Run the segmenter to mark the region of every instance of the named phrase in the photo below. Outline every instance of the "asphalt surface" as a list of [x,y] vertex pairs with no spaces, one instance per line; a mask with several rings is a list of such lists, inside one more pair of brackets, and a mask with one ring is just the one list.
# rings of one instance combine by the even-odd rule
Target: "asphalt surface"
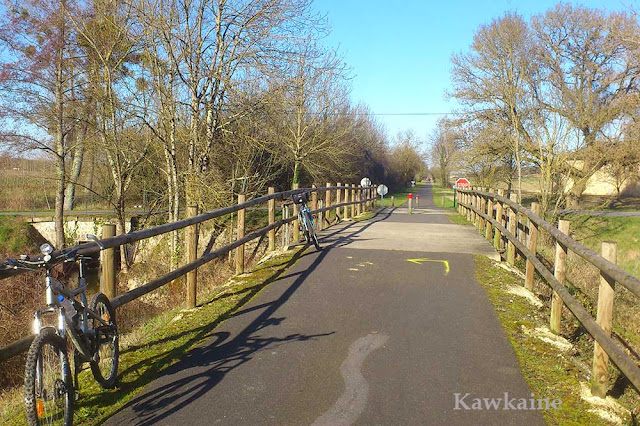
[[497,409],[467,410],[460,403],[455,410],[456,392],[469,407],[473,398],[516,398],[530,398],[530,393],[520,371],[516,357],[481,286],[475,282],[473,252],[489,252],[481,237],[470,227],[454,225],[430,203],[429,187],[420,192],[421,208],[411,216],[402,208],[386,209],[367,222],[349,222],[327,229],[321,236],[324,251],[307,250],[290,270],[217,328],[214,338],[197,348],[153,383],[108,421],[108,425],[150,424],[173,425],[352,425],[529,425],[544,424],[540,412]]

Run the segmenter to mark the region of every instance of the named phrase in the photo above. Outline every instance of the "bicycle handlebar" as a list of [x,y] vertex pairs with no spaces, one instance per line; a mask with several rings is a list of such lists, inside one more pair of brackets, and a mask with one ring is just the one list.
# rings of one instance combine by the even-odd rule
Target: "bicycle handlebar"
[[30,259],[27,255],[20,259],[8,258],[6,260],[6,265],[11,269],[35,270],[51,266],[59,261],[68,262],[74,262],[79,259],[81,260],[85,257],[78,254],[78,249],[74,249],[67,251],[63,251],[54,259],[45,255],[43,258]]

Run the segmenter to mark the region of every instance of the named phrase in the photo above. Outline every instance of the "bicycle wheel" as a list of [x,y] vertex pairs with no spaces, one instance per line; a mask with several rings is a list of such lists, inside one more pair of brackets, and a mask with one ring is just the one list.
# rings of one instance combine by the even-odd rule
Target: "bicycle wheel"
[[317,236],[315,230],[313,226],[313,221],[310,212],[305,212],[308,217],[309,229],[310,238],[311,242],[313,242],[314,245],[317,250],[321,250],[321,246],[319,244]]
[[109,325],[102,325],[96,318],[89,321],[90,325],[95,332],[92,348],[93,356],[90,362],[91,369],[95,380],[99,383],[102,388],[107,389],[113,388],[116,382],[119,359],[119,343],[116,322],[115,311],[112,307],[106,295],[99,293],[93,296],[89,305],[91,310],[101,317]]
[[302,213],[299,216],[299,226],[305,239],[306,244],[307,243],[311,242],[309,231],[310,227],[306,217],[306,214]]
[[28,351],[25,372],[25,394],[26,412],[29,425],[71,425],[73,421],[73,399],[74,391],[71,373],[67,354],[65,341],[51,327],[43,330],[35,338]]

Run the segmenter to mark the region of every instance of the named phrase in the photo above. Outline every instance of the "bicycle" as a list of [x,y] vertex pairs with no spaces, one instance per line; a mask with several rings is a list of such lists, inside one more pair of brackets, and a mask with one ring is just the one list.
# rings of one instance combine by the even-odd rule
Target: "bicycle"
[[305,192],[301,193],[295,194],[292,197],[293,201],[298,207],[298,225],[304,236],[307,244],[312,242],[317,250],[321,250],[315,230],[315,224],[310,210],[305,203],[309,201],[309,192]]
[[[78,253],[77,249],[62,251],[53,258],[54,248],[47,242],[40,247],[42,257],[32,259],[24,255],[19,259],[6,259],[7,265],[13,269],[35,270],[46,269],[46,308],[35,311],[33,330],[36,335],[28,350],[25,371],[25,399],[28,425],[53,424],[62,423],[70,426],[73,422],[73,403],[79,389],[78,374],[84,363],[88,362],[95,380],[105,389],[115,387],[119,357],[118,337],[115,312],[105,294],[96,293],[87,305],[85,269],[85,262],[91,258]],[[77,262],[79,266],[79,281],[77,289],[69,289],[61,282],[52,277],[53,266],[61,262],[66,263]],[[67,349],[67,336],[74,346],[74,374],[72,378]],[[58,318],[55,324],[44,324],[43,315],[53,314]],[[103,249],[105,248],[94,235],[87,236]]]

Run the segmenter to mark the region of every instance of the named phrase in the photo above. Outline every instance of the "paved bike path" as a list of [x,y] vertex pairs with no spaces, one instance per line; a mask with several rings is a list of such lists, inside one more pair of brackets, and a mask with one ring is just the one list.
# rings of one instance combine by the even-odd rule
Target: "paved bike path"
[[430,187],[420,190],[421,207],[411,216],[403,208],[385,209],[369,221],[344,223],[321,233],[322,253],[309,248],[292,268],[217,329],[213,338],[191,353],[152,384],[106,423],[110,425],[131,424],[317,425],[480,424],[544,424],[540,412],[501,410],[455,410],[455,394],[471,394],[465,401],[471,406],[471,398],[503,398],[506,391],[511,399],[531,397],[511,347],[482,288],[475,282],[473,252],[490,252],[490,246],[470,227],[453,225],[430,202]]

